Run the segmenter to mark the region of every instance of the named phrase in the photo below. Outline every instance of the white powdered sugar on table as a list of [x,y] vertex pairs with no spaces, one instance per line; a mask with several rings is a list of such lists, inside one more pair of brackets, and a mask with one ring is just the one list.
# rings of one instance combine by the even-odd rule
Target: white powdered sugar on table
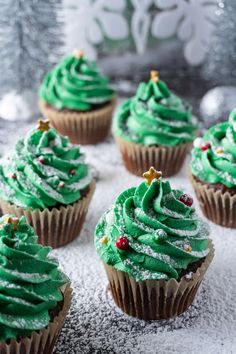
[[[82,147],[82,151],[86,152],[86,160],[92,165],[96,175],[97,185],[84,226],[79,237],[70,244],[53,252],[54,256],[58,257],[62,269],[71,279],[74,291],[72,306],[55,348],[54,354],[88,354],[92,353],[143,354],[232,354],[236,353],[236,245],[236,230],[226,229],[210,223],[211,233],[215,248],[215,256],[211,265],[207,272],[201,287],[193,304],[187,312],[177,318],[166,321],[144,321],[129,317],[121,312],[114,303],[111,297],[104,269],[94,248],[93,237],[95,225],[100,217],[114,202],[119,193],[128,187],[135,186],[140,183],[141,179],[131,175],[127,172],[122,164],[119,152],[111,137],[105,142],[95,146]],[[173,188],[182,189],[193,196],[195,207],[199,210],[195,196],[188,180],[185,166],[177,176],[169,179]],[[26,131],[26,126],[14,133],[15,125],[8,127],[8,132],[1,130],[0,137],[1,148],[5,142],[4,149],[6,153],[11,142]]]

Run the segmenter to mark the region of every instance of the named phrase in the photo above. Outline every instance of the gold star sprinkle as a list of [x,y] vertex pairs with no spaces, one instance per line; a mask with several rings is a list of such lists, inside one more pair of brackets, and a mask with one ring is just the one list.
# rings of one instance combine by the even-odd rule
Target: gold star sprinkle
[[217,154],[223,154],[224,151],[222,147],[217,147],[216,150],[215,150]]
[[107,236],[103,236],[101,240],[102,245],[103,244],[107,244],[108,240],[108,237]]
[[188,245],[185,245],[184,248],[185,251],[191,253],[192,251],[192,247]]
[[12,217],[8,216],[4,219],[4,223],[2,224],[10,224],[12,225],[12,229],[15,231],[17,228],[19,222],[19,218],[15,217]]
[[155,70],[151,70],[150,75],[150,79],[155,82],[158,82],[159,80],[159,72]]
[[160,171],[155,170],[154,167],[150,167],[148,172],[143,173],[143,177],[144,177],[148,185],[150,185],[153,180],[155,179],[159,180],[162,176],[162,172]]
[[74,51],[73,54],[74,57],[80,59],[78,58],[83,58],[84,56],[84,52],[82,51],[84,50],[78,49]]
[[50,128],[50,124],[49,120],[40,120],[42,119],[38,120],[38,124],[37,129],[43,132],[45,132],[49,130]]

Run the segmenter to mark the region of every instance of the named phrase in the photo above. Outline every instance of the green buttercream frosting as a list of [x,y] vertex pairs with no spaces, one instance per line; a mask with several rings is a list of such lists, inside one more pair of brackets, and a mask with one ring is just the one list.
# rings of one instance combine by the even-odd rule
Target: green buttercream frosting
[[[211,184],[220,183],[229,188],[236,187],[236,108],[230,115],[228,121],[214,125],[205,133],[202,139],[199,138],[195,140],[194,145],[195,146],[192,151],[191,170],[193,175],[203,181]],[[210,145],[208,149],[203,149],[206,144]]]
[[12,224],[8,223],[4,224],[5,216],[0,219],[0,341],[4,341],[22,336],[29,336],[32,332],[46,327],[50,321],[49,311],[55,308],[58,302],[63,301],[63,296],[59,288],[70,280],[58,270],[58,261],[48,256],[51,247],[45,247],[37,243],[37,237],[34,232],[32,227],[25,223],[25,217],[21,217],[15,231]]
[[71,55],[66,57],[45,76],[39,91],[39,95],[42,100],[58,109],[66,109],[82,111],[87,111],[109,102],[114,98],[114,91],[110,88],[107,77],[101,74],[95,62],[87,60],[83,55],[79,57]]
[[[95,233],[95,243],[98,254],[105,263],[121,271],[126,272],[138,281],[153,279],[158,280],[163,279],[167,280],[173,278],[178,279],[180,272],[188,267],[188,265],[199,260],[207,255],[209,251],[208,244],[208,239],[209,231],[207,225],[197,217],[195,210],[192,206],[188,206],[178,199],[184,194],[181,190],[172,190],[168,181],[154,179],[149,186],[146,182],[142,182],[138,187],[128,189],[119,195],[113,207],[103,215],[97,225]],[[122,250],[116,246],[116,241],[121,236],[126,237],[129,244],[127,250]],[[106,239],[104,243],[104,235]]]
[[113,128],[114,134],[124,139],[138,144],[142,144],[148,146],[152,145],[169,146],[174,146],[183,143],[193,141],[196,134],[197,127],[196,122],[196,118],[192,116],[192,111],[190,106],[170,91],[166,84],[160,80],[156,81],[151,79],[148,83],[141,83],[139,86],[135,96],[123,103],[115,116]]
[[89,186],[92,180],[91,172],[88,166],[84,161],[84,156],[81,152],[79,146],[70,143],[67,137],[61,136],[53,127],[46,131],[42,131],[39,129],[34,129],[27,134],[25,138],[18,141],[13,152],[1,161],[0,170],[0,198],[22,208],[43,209],[56,206],[72,204],[81,198],[81,192]]

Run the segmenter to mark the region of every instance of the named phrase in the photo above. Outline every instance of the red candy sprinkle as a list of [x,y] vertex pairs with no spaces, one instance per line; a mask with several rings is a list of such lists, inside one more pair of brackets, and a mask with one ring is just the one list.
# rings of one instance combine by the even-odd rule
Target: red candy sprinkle
[[191,207],[193,203],[193,198],[187,194],[184,194],[180,196],[179,200],[186,205],[186,206]]
[[43,164],[45,163],[45,161],[43,156],[39,156],[38,159],[39,162]]
[[11,176],[12,179],[17,179],[17,177],[15,173],[12,173]]
[[65,187],[65,183],[61,181],[59,184],[59,188],[64,188]]
[[76,173],[74,169],[73,168],[70,172],[70,176],[71,174],[72,176],[76,174],[74,173]]
[[117,238],[116,243],[116,247],[122,250],[127,250],[129,246],[129,242],[127,238],[124,236],[119,236],[121,237]]
[[204,151],[205,151],[211,148],[211,144],[209,143],[205,143],[201,146],[201,150]]

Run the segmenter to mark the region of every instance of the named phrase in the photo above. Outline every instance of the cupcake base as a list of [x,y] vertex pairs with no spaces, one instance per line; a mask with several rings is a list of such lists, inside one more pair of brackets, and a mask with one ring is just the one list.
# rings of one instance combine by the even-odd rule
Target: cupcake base
[[69,285],[62,288],[62,292],[64,297],[63,306],[61,310],[57,316],[49,323],[48,327],[39,331],[33,332],[30,337],[24,337],[18,340],[13,339],[8,342],[0,342],[0,353],[3,354],[32,354],[52,354],[55,343],[59,335],[64,323],[66,315],[70,307],[72,290]]
[[80,200],[71,205],[65,206],[58,208],[55,207],[50,210],[49,209],[41,210],[38,209],[34,210],[21,208],[0,199],[0,204],[3,214],[14,214],[18,217],[25,216],[27,222],[34,228],[35,232],[38,236],[38,242],[46,246],[50,246],[54,248],[60,247],[69,243],[76,238],[79,234],[83,225],[88,209],[91,200],[95,189],[95,182],[93,181],[89,187],[87,194]]
[[40,110],[44,116],[50,120],[51,125],[57,129],[62,135],[68,136],[71,142],[75,144],[95,144],[100,142],[105,139],[108,134],[110,130],[112,115],[115,105],[116,100],[115,99],[100,108],[95,109],[87,112],[81,112],[66,110],[58,110],[42,101],[39,102],[39,106]]
[[117,306],[124,312],[129,315],[145,320],[155,320],[168,319],[176,316],[186,311],[193,302],[197,291],[201,283],[205,273],[214,256],[214,250],[211,240],[209,243],[210,250],[208,255],[197,270],[181,277],[179,281],[172,279],[167,281],[163,280],[155,280],[137,281],[126,273],[119,271],[112,267],[105,264],[105,268],[108,278],[112,295]]
[[194,177],[190,171],[189,177],[194,189],[198,199],[200,207],[204,215],[210,220],[219,225],[226,227],[232,228],[236,228],[236,193],[232,193],[232,189],[218,188],[212,184],[208,184],[201,181]]
[[125,166],[129,172],[135,175],[140,176],[152,166],[157,169],[162,171],[164,177],[172,176],[178,173],[182,166],[184,162],[185,158],[187,154],[191,149],[192,143],[185,143],[172,147],[150,146],[146,146],[127,141],[119,137],[115,137],[115,138],[120,149]]

